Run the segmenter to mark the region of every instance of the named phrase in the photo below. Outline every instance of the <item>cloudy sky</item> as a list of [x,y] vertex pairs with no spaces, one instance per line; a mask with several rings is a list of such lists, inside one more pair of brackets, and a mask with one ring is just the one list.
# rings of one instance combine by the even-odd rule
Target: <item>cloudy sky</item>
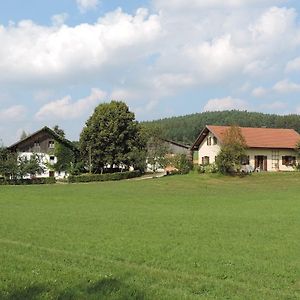
[[22,131],[33,132],[42,126],[59,124],[64,129],[70,139],[77,139],[86,120],[97,104],[113,99],[125,101],[136,114],[138,121],[212,110],[237,109],[284,114],[300,112],[300,0],[112,0],[2,0],[0,4],[0,137],[6,146],[18,139]]

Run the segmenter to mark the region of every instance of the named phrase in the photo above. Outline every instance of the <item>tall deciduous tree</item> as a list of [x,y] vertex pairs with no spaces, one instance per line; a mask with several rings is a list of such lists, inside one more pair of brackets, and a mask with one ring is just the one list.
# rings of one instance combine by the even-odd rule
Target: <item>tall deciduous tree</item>
[[217,165],[219,170],[223,173],[230,173],[238,171],[240,169],[242,160],[246,155],[246,149],[247,147],[245,139],[243,136],[240,128],[236,126],[231,126],[226,132],[222,143],[221,150],[216,160]]
[[137,158],[137,153],[143,151],[145,145],[142,137],[140,133],[140,127],[138,123],[135,119],[134,113],[130,112],[128,107],[124,102],[112,101],[108,103],[101,104],[95,108],[93,115],[88,120],[80,136],[80,146],[81,154],[88,166],[91,166],[91,171],[95,173],[100,173],[109,166],[111,169],[123,166],[128,167],[135,164],[140,157]]
[[2,146],[0,146],[0,175],[4,176],[7,179],[13,179],[17,177],[18,173],[18,168],[17,155],[16,153],[12,153],[6,148]]

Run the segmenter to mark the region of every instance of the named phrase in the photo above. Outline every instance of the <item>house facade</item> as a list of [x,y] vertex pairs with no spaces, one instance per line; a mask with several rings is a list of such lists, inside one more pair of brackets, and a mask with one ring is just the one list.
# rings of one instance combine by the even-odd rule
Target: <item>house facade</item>
[[[176,155],[183,154],[189,157],[191,156],[190,145],[187,145],[170,140],[166,139],[161,139],[162,142],[164,146],[167,150],[166,157],[169,158],[173,157]],[[157,170],[155,171],[160,172],[167,172],[165,173],[171,172],[176,169],[172,166],[166,166],[165,168],[158,166]],[[146,168],[146,172],[152,172],[153,170],[153,166],[152,166],[147,162]]]
[[56,133],[51,129],[47,127],[44,127],[38,131],[15,143],[8,148],[11,152],[16,152],[20,158],[25,158],[29,160],[32,155],[36,155],[39,157],[40,165],[44,171],[42,174],[37,174],[36,177],[55,177],[56,179],[60,179],[65,177],[68,175],[66,170],[58,172],[54,170],[53,166],[57,163],[57,157],[54,155],[55,151],[55,144],[60,143],[71,149],[73,151],[78,151],[73,143],[62,137]]
[[[260,171],[293,171],[294,167],[297,162],[297,157],[295,149],[296,145],[300,140],[300,135],[295,130],[291,129],[258,128],[240,127],[242,135],[244,136],[247,146],[246,154],[247,158],[241,163],[244,165],[249,167],[253,170]],[[206,126],[200,134],[191,149],[198,152],[198,164],[209,164],[214,163],[221,148],[223,139],[227,130],[231,127],[225,126]]]

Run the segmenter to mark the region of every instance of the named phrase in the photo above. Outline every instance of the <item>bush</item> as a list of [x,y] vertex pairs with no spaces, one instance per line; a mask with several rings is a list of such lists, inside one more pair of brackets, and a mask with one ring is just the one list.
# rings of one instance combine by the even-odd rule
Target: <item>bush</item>
[[17,179],[5,180],[4,178],[0,178],[0,185],[23,185],[42,184],[52,184],[56,183],[56,182],[55,178],[51,177],[47,177],[49,178],[41,178],[23,179]]
[[299,163],[295,165],[294,168],[295,171],[300,172],[300,164]]
[[[177,175],[178,174],[187,174],[192,170],[193,166],[191,162],[188,158],[186,154],[177,154],[170,159],[170,164],[175,167],[178,171]],[[173,170],[172,173],[174,174]]]
[[204,174],[205,172],[205,166],[203,165],[198,165],[196,168],[197,173],[200,174]]
[[198,167],[196,169],[198,174],[202,174],[206,173],[210,174],[211,173],[217,173],[219,171],[217,165],[214,163],[211,164],[203,165],[196,166]]
[[68,178],[68,182],[71,183],[82,183],[89,182],[108,181],[112,181],[133,178],[141,176],[141,175],[140,171],[128,171],[126,172],[109,173],[103,174],[85,174],[77,176],[71,175]]
[[216,164],[214,163],[210,164],[204,166],[205,173],[216,173],[218,172],[218,168]]

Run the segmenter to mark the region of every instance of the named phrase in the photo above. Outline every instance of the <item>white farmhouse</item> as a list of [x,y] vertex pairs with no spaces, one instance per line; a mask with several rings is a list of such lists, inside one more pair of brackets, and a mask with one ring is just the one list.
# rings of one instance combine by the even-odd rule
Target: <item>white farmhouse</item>
[[54,177],[58,179],[66,177],[68,174],[64,171],[58,172],[54,171],[52,166],[57,163],[57,157],[55,157],[55,145],[58,143],[62,144],[69,148],[75,152],[79,150],[73,145],[73,143],[59,135],[51,129],[46,126],[36,132],[17,142],[9,147],[8,148],[10,151],[17,152],[19,157],[29,159],[34,154],[38,156],[40,160],[40,166],[44,169],[44,173],[36,176],[37,177]]
[[[241,127],[240,126],[241,132],[245,139],[248,148],[246,152],[248,157],[243,164],[250,166],[253,170],[264,171],[293,171],[294,167],[297,162],[297,157],[295,149],[296,145],[300,140],[300,135],[295,130],[291,129],[258,128]],[[191,149],[198,152],[197,164],[207,164],[214,163],[221,147],[224,136],[229,127],[227,126],[206,126],[202,131],[193,145]]]

